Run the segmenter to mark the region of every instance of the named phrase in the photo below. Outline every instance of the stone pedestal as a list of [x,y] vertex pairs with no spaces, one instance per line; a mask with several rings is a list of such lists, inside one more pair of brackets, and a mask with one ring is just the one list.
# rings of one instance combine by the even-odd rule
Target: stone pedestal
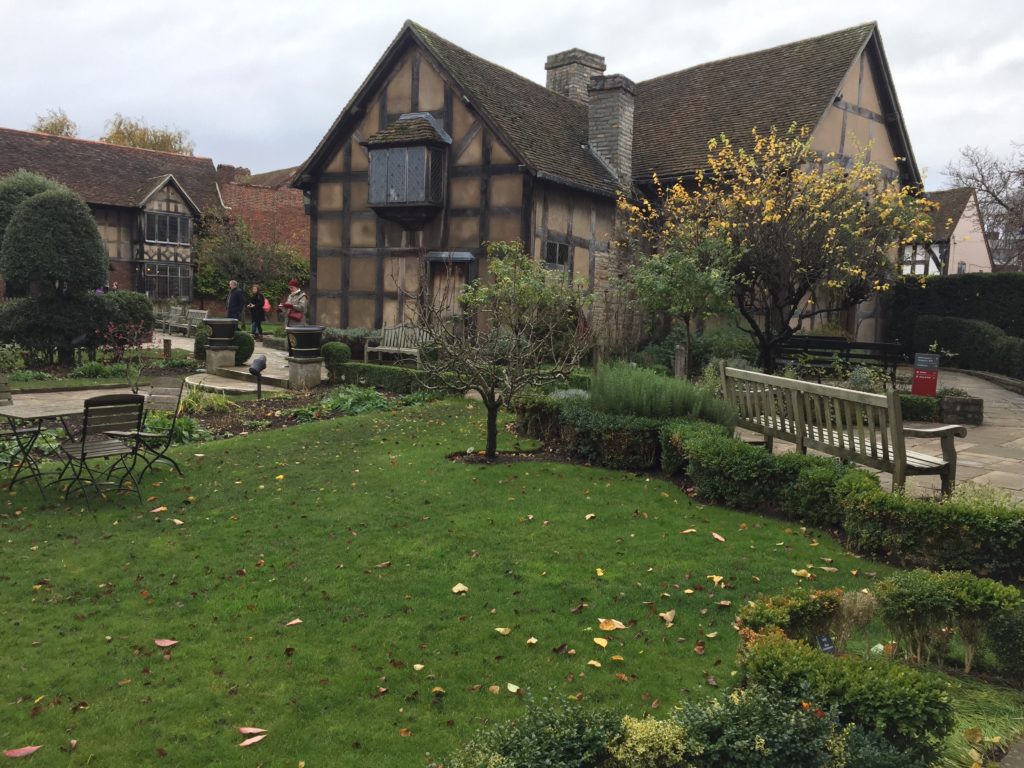
[[206,352],[206,369],[212,373],[219,369],[233,368],[235,364],[235,355],[238,347],[231,346],[226,347],[207,347]]
[[322,357],[309,358],[288,356],[289,389],[305,390],[317,387],[321,382]]

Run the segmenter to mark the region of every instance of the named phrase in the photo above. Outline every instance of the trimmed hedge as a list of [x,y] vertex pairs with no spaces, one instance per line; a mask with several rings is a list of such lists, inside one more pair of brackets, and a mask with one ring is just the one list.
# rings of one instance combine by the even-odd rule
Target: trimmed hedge
[[774,454],[707,429],[675,429],[665,440],[672,448],[662,461],[668,472],[683,466],[702,497],[739,509],[776,512],[807,523],[843,529],[848,547],[861,554],[893,559],[904,565],[968,571],[1012,582],[1024,575],[1024,514],[997,501],[916,499],[884,491],[872,473],[825,458],[792,453]]
[[982,321],[932,315],[923,315],[917,319],[914,329],[914,349],[925,350],[935,342],[941,350],[952,354],[948,356],[951,365],[962,368],[1003,374],[1016,378],[1024,378],[1024,338],[1008,335],[995,325]]
[[983,321],[995,326],[1010,336],[1024,337],[1024,273],[970,273],[972,274],[930,277],[922,284],[918,278],[909,278],[896,284],[893,291],[891,334],[892,339],[906,343],[913,339],[915,322],[921,315],[941,315],[948,319],[958,318]]
[[337,366],[338,376],[337,381],[364,386],[379,388],[395,394],[408,394],[423,389],[418,372],[413,369],[392,366],[350,362]]
[[939,421],[939,406],[940,402],[938,398],[901,393],[900,398],[902,417],[904,421]]
[[725,426],[706,422],[690,420],[676,420],[663,424],[659,431],[661,454],[661,468],[668,474],[683,474],[688,467],[688,458],[683,446],[703,436],[715,436],[723,438],[730,438],[730,430]]
[[844,593],[840,587],[830,590],[815,590],[810,592],[800,589],[791,590],[785,594],[767,597],[756,602],[751,601],[740,610],[736,620],[740,625],[760,634],[773,627],[782,630],[788,637],[813,642],[817,636],[828,631],[840,612]]
[[762,686],[780,696],[811,700],[820,707],[837,706],[842,721],[855,723],[870,731],[878,732],[891,744],[919,760],[927,760],[935,755],[944,738],[955,726],[955,718],[947,683],[936,676],[879,658],[867,661],[854,657],[837,657],[822,653],[802,642],[787,639],[782,634],[773,634],[755,639],[746,649],[742,662],[745,684]]
[[571,399],[559,405],[559,427],[562,440],[571,455],[589,462],[610,468],[643,471],[659,467],[660,440],[658,435],[662,423],[656,419],[636,416],[604,413],[594,410],[585,399]]

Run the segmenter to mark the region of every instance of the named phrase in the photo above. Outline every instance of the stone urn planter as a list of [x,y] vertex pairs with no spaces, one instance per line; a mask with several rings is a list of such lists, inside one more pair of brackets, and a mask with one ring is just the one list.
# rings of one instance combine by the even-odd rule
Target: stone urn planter
[[208,317],[203,320],[204,324],[208,326],[210,330],[210,334],[206,345],[211,348],[225,348],[231,346],[234,334],[238,328],[238,321],[232,318]]
[[951,396],[947,395],[940,398],[939,403],[939,419],[942,423],[951,424],[963,424],[975,426],[980,426],[983,422],[983,398]]
[[319,358],[324,326],[288,326],[286,330],[291,351],[291,356],[297,358]]

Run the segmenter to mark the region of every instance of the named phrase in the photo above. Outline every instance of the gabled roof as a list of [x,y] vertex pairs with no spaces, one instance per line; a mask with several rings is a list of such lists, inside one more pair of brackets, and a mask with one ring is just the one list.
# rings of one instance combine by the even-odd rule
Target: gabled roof
[[765,133],[772,125],[783,131],[793,124],[815,128],[831,104],[853,62],[875,31],[874,22],[752,53],[710,62],[638,83],[634,122],[633,175],[645,180],[655,173],[666,179],[686,175],[706,166],[708,140],[725,133],[736,146],[748,148],[752,145],[751,128],[758,127]]
[[587,107],[573,101],[509,70],[466,51],[414,22],[408,21],[308,159],[299,169],[297,185],[302,185],[302,176],[326,160],[325,154],[332,140],[356,120],[363,103],[387,71],[387,65],[411,44],[416,44],[430,56],[468,98],[471,106],[531,172],[539,177],[612,196],[618,186],[605,166],[587,148]]
[[87,203],[138,209],[152,193],[160,179],[172,175],[177,187],[203,212],[223,209],[217,185],[214,164],[210,159],[31,132],[0,128],[0,176],[21,169],[29,170],[62,183],[83,197]]
[[252,174],[247,177],[236,180],[236,183],[247,185],[260,186],[275,188],[285,186],[291,183],[295,178],[299,167],[296,166],[288,168],[275,170],[257,174]]
[[[903,180],[920,184],[920,176],[908,140],[876,24],[870,23],[808,39],[704,64],[636,84],[632,164],[634,180],[642,183],[655,173],[666,179],[688,176],[706,165],[707,141],[725,132],[738,147],[750,145],[752,127],[787,129],[792,124],[815,128],[839,94],[844,78],[860,52],[868,49],[878,67],[883,111],[895,116],[894,149],[905,157]],[[614,194],[618,186],[610,171],[588,148],[588,107],[469,52],[409,20],[297,174],[296,186],[306,183],[301,177],[324,162],[333,138],[352,126],[368,107],[373,90],[383,82],[399,55],[414,43],[427,53],[528,170],[539,177],[602,194]]]
[[936,203],[939,207],[931,211],[933,226],[932,242],[944,242],[949,240],[967,205],[975,195],[975,189],[968,187],[926,193],[926,198]]

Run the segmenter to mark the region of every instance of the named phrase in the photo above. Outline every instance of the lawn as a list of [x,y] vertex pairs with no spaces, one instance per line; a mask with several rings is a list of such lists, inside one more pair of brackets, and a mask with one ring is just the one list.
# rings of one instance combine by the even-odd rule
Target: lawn
[[[781,522],[698,504],[669,482],[621,472],[542,462],[489,466],[448,461],[447,454],[481,446],[483,410],[465,401],[446,401],[393,412],[325,421],[176,449],[187,476],[147,475],[144,505],[131,496],[104,503],[42,506],[27,483],[5,498],[0,513],[0,749],[42,743],[32,760],[41,765],[317,765],[418,766],[441,757],[483,725],[513,717],[530,696],[572,696],[623,712],[663,714],[682,698],[709,695],[732,686],[738,638],[730,625],[737,608],[750,598],[796,586],[862,588],[889,569],[848,555],[831,539]],[[238,748],[240,726],[264,727],[270,735],[250,748]],[[601,618],[621,621],[626,629],[603,631]],[[159,638],[178,641],[166,651],[153,643]],[[658,615],[676,610],[672,626]],[[813,582],[793,574],[809,568]]]

